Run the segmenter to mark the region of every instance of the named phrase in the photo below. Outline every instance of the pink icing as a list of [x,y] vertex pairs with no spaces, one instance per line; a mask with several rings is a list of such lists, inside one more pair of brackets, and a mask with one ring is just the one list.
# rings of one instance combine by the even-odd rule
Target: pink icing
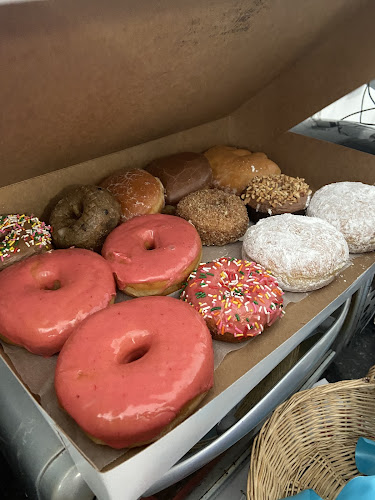
[[109,263],[116,277],[119,289],[124,289],[127,285],[158,282],[165,282],[165,289],[177,282],[185,280],[186,271],[199,256],[201,252],[201,243],[199,235],[193,225],[179,217],[161,214],[153,214],[136,217],[120,225],[107,237],[102,250],[102,254]]
[[154,439],[176,416],[183,407],[196,396],[206,392],[213,386],[213,353],[211,337],[202,317],[186,304],[176,299],[161,296],[139,298],[116,304],[92,316],[78,327],[65,345],[59,356],[55,376],[55,387],[60,403],[85,431],[113,448],[122,448]]
[[[115,285],[112,273],[107,263],[100,255],[85,249],[68,249],[64,250],[56,250],[43,254],[34,256],[8,267],[0,273],[0,334],[15,344],[23,346],[31,352],[44,356],[50,356],[59,351],[76,325],[89,315],[105,307],[115,295]],[[62,286],[58,289],[52,289],[57,286]]]
[[265,326],[270,326],[278,318],[282,316],[283,292],[278,286],[276,279],[272,276],[258,263],[241,260],[221,258],[214,261],[201,265],[190,275],[186,286],[181,295],[181,299],[190,303],[205,319],[218,336],[228,332],[235,337],[252,337],[261,333]]

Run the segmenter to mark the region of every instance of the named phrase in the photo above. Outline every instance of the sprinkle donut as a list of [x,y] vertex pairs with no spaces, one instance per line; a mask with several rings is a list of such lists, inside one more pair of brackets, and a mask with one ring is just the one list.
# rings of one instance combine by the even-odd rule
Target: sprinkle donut
[[93,313],[107,306],[115,295],[115,283],[109,266],[99,254],[83,249],[65,249],[33,256],[6,269],[0,273],[0,334],[3,340],[23,347],[35,354],[49,357],[59,351],[77,324]]
[[283,313],[283,292],[278,286],[276,279],[267,272],[261,265],[243,260],[229,259],[224,257],[208,263],[202,264],[189,277],[180,298],[189,303],[203,316],[214,339],[230,342],[240,342],[263,333],[264,328],[273,324]]
[[23,259],[52,249],[51,227],[47,225],[36,217],[23,214],[0,215],[0,270],[4,269],[10,265]]
[[78,326],[63,348],[58,358],[55,377],[55,385],[57,396],[61,405],[87,434],[99,444],[106,444],[116,449],[138,446],[154,441],[170,430],[192,413],[212,386],[214,369],[212,339],[205,323],[201,316],[185,303],[170,297],[144,297],[116,304],[97,313]]

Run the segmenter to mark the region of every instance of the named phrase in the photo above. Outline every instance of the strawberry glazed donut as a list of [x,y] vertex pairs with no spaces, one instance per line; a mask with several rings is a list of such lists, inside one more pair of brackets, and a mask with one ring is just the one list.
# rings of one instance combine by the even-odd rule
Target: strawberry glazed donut
[[0,336],[4,341],[22,346],[33,353],[47,357],[59,352],[76,325],[91,314],[105,308],[115,297],[115,285],[112,273],[106,261],[99,255],[91,251],[82,249],[68,249],[54,251],[30,257],[7,268],[0,273]]
[[58,399],[61,405],[90,437],[99,444],[105,444],[117,449],[138,446],[154,441],[177,425],[194,411],[212,385],[214,368],[212,340],[203,318],[185,303],[170,297],[143,297],[119,303],[97,313],[80,324],[65,344],[58,358],[55,376],[55,386]]
[[230,342],[240,342],[263,333],[264,328],[273,324],[277,319],[283,315],[283,293],[274,277],[269,274],[262,266],[254,262],[225,258],[221,258],[205,264],[201,264],[195,272],[191,274],[183,291],[180,298],[189,303],[203,316],[214,339]]
[[187,276],[197,267],[201,259],[202,245],[198,233],[192,224],[178,217],[164,214],[153,214],[135,217],[117,227],[107,238],[102,249],[102,255],[108,262],[115,276],[119,289],[128,295],[135,297],[153,295],[166,295],[180,289]]

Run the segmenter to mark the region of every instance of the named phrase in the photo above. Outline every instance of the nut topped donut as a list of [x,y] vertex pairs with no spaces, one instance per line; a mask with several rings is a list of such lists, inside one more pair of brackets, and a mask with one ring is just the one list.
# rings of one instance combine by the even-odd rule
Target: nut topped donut
[[284,214],[260,220],[256,225],[249,227],[245,235],[242,250],[243,258],[256,261],[268,269],[277,280],[284,291],[305,292],[318,289],[330,283],[348,262],[349,253],[347,244],[342,234],[329,223],[321,219],[289,214]]
[[170,297],[143,297],[117,304],[97,313],[79,325],[60,353],[56,367],[55,384],[57,396],[61,405],[87,434],[98,442],[117,449],[138,446],[154,441],[173,428],[193,412],[213,384],[214,361],[211,337],[202,317],[186,304]]
[[102,250],[102,254],[109,264],[115,276],[118,288],[127,294],[136,297],[148,295],[167,295],[179,289],[192,270],[196,268],[200,261],[202,249],[200,238],[194,226],[176,216],[161,214],[148,215],[135,217],[117,227],[107,238]]
[[47,225],[36,217],[23,214],[12,214],[8,215],[0,215],[0,270],[4,269],[10,265],[33,255],[48,251],[52,249],[51,227]]
[[3,340],[23,347],[36,355],[51,356],[59,351],[77,324],[93,313],[107,306],[114,298],[116,292],[114,280],[108,264],[99,254],[83,249],[68,249],[53,251],[31,257],[15,264],[0,273],[0,334]]
[[213,245],[222,246],[229,243],[237,241],[245,232],[249,223],[246,207],[238,196],[230,194],[218,189],[207,189],[191,193],[182,199],[177,206],[177,215],[187,220],[193,224],[197,230],[202,240],[202,244],[208,246]]
[[307,216],[318,217],[325,220],[331,224],[343,234],[348,244],[350,253],[360,253],[375,250],[375,186],[366,184],[359,182],[339,182],[324,186],[314,193],[307,211]]
[[263,333],[264,328],[273,324],[283,313],[283,292],[278,286],[276,279],[267,272],[263,267],[256,263],[243,260],[230,259],[225,257],[201,265],[189,277],[180,298],[190,304],[203,316],[214,339],[230,342],[240,342]]

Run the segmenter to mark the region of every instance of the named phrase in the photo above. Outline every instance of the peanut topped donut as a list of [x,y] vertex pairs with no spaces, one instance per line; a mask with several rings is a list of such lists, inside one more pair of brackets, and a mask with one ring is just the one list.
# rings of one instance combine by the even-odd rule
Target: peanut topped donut
[[263,267],[256,263],[223,257],[208,263],[202,264],[189,277],[180,298],[189,303],[203,316],[214,339],[230,342],[241,342],[250,337],[256,336],[263,332],[264,328],[273,324],[283,313],[283,292],[278,286],[276,279],[267,272]]
[[65,249],[33,256],[15,264],[0,273],[0,335],[4,340],[21,346],[33,353],[44,356],[50,356],[59,351],[77,324],[93,313],[107,306],[115,295],[115,283],[109,266],[99,254],[83,249]]
[[348,244],[350,253],[360,253],[375,250],[375,186],[357,182],[339,182],[324,186],[314,193],[307,211],[307,216],[318,217],[325,220],[331,224],[343,234]]
[[102,250],[102,254],[109,264],[115,276],[119,289],[129,295],[137,297],[147,295],[167,295],[181,288],[182,284],[190,273],[200,262],[202,247],[198,233],[193,226],[184,220],[174,216],[162,214],[153,214],[133,218],[117,227],[107,238]]
[[5,268],[14,263],[36,254],[42,253],[52,249],[51,227],[47,225],[36,217],[22,214],[0,215],[0,270]]
[[55,382],[56,393],[61,405],[87,434],[101,444],[106,444],[116,449],[138,446],[154,441],[177,425],[193,412],[213,384],[213,352],[211,336],[201,316],[185,303],[169,297],[144,297],[116,304],[98,313],[79,325],[60,353],[56,367]]
[[246,207],[238,196],[230,194],[218,189],[207,189],[191,193],[182,199],[177,206],[177,215],[187,220],[193,224],[197,230],[202,240],[202,244],[208,246],[213,245],[222,246],[229,243],[237,241],[245,232],[249,223]]

